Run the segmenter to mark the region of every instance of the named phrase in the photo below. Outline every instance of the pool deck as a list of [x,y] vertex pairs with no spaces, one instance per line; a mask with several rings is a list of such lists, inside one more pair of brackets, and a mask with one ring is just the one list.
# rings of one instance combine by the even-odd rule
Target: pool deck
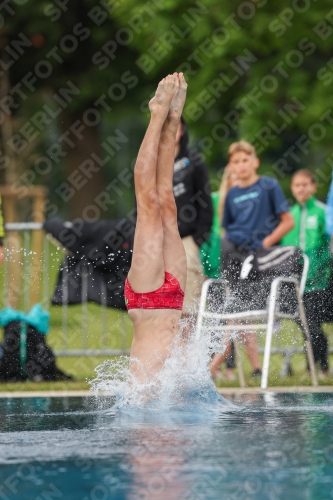
[[[240,395],[243,394],[256,394],[279,393],[333,393],[333,386],[318,386],[314,387],[310,386],[282,386],[278,387],[271,387],[264,390],[259,387],[248,387],[244,388],[234,387],[222,388],[224,387],[216,388],[221,395],[236,394]],[[14,391],[0,392],[0,398],[13,398],[46,397],[92,397],[96,395],[93,392],[84,390],[58,390],[50,391],[44,390],[46,391]],[[111,396],[113,394],[106,393],[100,395],[107,395]]]

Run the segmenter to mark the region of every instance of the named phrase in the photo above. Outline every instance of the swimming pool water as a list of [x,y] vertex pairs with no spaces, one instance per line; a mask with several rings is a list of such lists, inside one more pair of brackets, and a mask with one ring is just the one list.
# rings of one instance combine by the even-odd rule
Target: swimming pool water
[[278,394],[268,393],[264,395],[228,396],[239,406],[235,408],[222,408],[220,412],[167,410],[163,411],[145,410],[112,411],[112,398],[20,398],[0,399],[0,499],[40,500],[63,499],[80,500],[157,499],[194,500],[301,499],[327,500],[333,498],[333,394]]

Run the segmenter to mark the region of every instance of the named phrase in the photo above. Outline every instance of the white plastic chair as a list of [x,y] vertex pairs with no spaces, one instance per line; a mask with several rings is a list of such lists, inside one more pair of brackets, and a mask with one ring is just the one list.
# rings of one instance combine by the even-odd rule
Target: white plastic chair
[[[302,300],[302,296],[304,291],[309,265],[309,260],[307,256],[303,254],[304,261],[302,274],[300,282],[297,278],[277,277],[273,280],[271,285],[267,308],[260,310],[251,310],[243,312],[234,313],[210,312],[206,310],[208,295],[210,289],[216,285],[222,286],[226,297],[228,294],[228,283],[222,279],[215,280],[211,279],[206,280],[202,288],[201,296],[197,321],[196,332],[198,336],[204,331],[212,332],[217,331],[244,331],[262,330],[266,331],[266,338],[261,383],[261,389],[267,389],[272,339],[275,320],[283,318],[295,320],[299,320],[305,336],[305,343],[313,386],[317,386],[317,378],[310,335]],[[279,309],[279,297],[282,292],[282,284],[294,284],[297,301],[297,307],[294,314],[281,312]],[[235,349],[238,363],[238,368],[240,384],[243,388],[245,385],[245,381],[237,338],[234,338]],[[216,324],[216,321],[221,322],[228,322],[229,324]],[[248,323],[238,323],[246,320]],[[214,321],[214,325],[210,324]]]

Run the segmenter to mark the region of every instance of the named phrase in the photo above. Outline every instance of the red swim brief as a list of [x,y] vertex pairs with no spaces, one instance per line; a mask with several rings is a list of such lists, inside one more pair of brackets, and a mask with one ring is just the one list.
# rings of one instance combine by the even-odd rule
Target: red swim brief
[[127,278],[126,280],[124,290],[125,301],[127,309],[170,309],[183,310],[184,293],[180,286],[179,281],[171,274],[165,271],[165,280],[162,286],[156,290],[151,292],[139,293],[134,292]]

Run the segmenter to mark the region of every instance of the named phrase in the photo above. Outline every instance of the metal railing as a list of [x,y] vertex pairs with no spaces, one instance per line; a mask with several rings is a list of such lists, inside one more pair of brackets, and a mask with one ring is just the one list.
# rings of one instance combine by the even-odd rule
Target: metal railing
[[[88,303],[86,299],[87,295],[87,270],[83,265],[81,297],[81,324],[80,328],[81,344],[79,348],[74,349],[69,347],[70,341],[69,322],[70,308],[66,294],[68,279],[68,268],[63,274],[63,297],[61,306],[53,306],[61,309],[61,346],[54,350],[56,356],[103,356],[128,355],[130,350],[126,348],[126,313],[121,312],[119,329],[121,347],[117,349],[111,349],[107,347],[108,333],[106,294],[106,284],[102,283],[101,297],[103,298],[100,308],[101,328],[99,342],[101,348],[95,349],[88,348]],[[3,297],[2,302],[4,306],[11,305],[9,300],[10,282],[10,260],[13,256],[17,259],[18,255],[12,254],[12,249],[8,247],[11,235],[16,233],[20,237],[19,256],[19,266],[21,267],[22,295],[20,302],[17,306],[27,312],[31,305],[31,285],[32,279],[31,266],[33,254],[32,245],[32,232],[43,231],[43,224],[34,222],[25,222],[21,223],[5,223],[6,237],[5,241],[7,257],[2,268],[4,276]],[[53,246],[55,251],[60,251],[62,255],[59,265],[66,254],[66,250],[55,243],[43,233],[40,272],[41,278],[39,286],[40,296],[40,301],[44,309],[49,310],[50,306],[51,293],[55,284],[50,282],[50,253]],[[284,360],[281,372],[282,377],[287,374],[292,356],[304,352],[302,347],[272,347],[272,354],[282,355]],[[329,354],[333,354],[333,348],[329,348]],[[52,329],[52,313],[51,315],[51,331]],[[263,354],[263,348],[258,350]]]
[[[50,257],[53,245],[55,252],[60,252],[59,266],[66,255],[66,249],[57,244],[43,232],[42,237],[42,245],[39,252],[33,252],[33,235],[43,231],[43,223],[5,223],[6,238],[5,243],[6,256],[3,269],[4,276],[3,297],[3,305],[21,309],[27,312],[33,304],[32,296],[39,296],[38,300],[46,311],[50,309],[51,296],[55,283],[50,283]],[[81,313],[80,332],[81,342],[78,348],[70,348],[71,339],[69,330],[70,310],[72,306],[68,305],[68,267],[63,267],[62,284],[63,292],[61,305],[52,307],[50,322],[52,332],[52,311],[61,306],[61,333],[60,346],[53,351],[58,356],[103,356],[128,355],[129,351],[126,347],[126,327],[125,312],[119,311],[120,319],[119,331],[120,337],[120,348],[109,348],[107,345],[110,338],[108,331],[106,296],[106,283],[101,282],[101,295],[100,316],[101,330],[96,343],[100,348],[89,348],[88,313],[89,306],[87,301],[88,283],[88,271],[87,266],[83,265],[82,270],[81,304],[80,309]],[[16,282],[10,274],[15,273]]]

